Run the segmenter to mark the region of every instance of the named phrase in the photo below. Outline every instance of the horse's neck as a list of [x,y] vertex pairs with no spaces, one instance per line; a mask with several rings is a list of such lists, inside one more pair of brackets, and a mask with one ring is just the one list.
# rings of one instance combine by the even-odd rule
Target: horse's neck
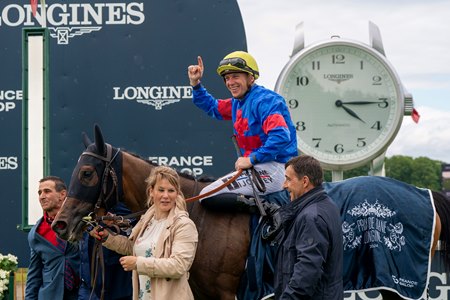
[[186,199],[198,195],[203,188],[209,184],[211,183],[209,182],[207,183],[203,182],[199,182],[195,180],[182,177],[180,177],[180,182],[182,191]]
[[[140,158],[131,155],[123,151],[122,169],[123,189],[124,197],[123,201],[127,206],[127,207],[133,211],[138,211],[147,208],[146,182],[145,182],[151,171],[155,166]],[[189,198],[199,194],[202,189],[210,183],[200,182],[180,176],[180,180],[181,188],[185,198]]]
[[132,212],[143,210],[147,207],[146,182],[145,181],[154,167],[150,164],[144,160],[133,156],[127,153],[123,152],[122,173],[122,178],[123,190],[124,196],[123,201]]

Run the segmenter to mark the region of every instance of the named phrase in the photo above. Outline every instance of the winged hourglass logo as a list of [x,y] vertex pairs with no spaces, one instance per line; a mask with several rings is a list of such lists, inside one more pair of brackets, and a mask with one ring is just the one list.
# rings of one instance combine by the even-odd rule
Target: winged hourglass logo
[[49,27],[50,32],[50,36],[57,39],[57,43],[60,44],[67,44],[69,43],[69,39],[72,38],[76,36],[80,36],[86,33],[90,33],[94,31],[98,31],[103,27],[99,26],[92,26],[90,27]]

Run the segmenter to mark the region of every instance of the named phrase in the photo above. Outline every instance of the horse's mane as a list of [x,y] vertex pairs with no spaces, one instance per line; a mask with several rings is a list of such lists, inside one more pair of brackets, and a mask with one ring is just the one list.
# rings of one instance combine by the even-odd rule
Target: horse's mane
[[[192,175],[176,170],[179,176],[188,179],[195,181],[204,182],[212,182],[216,180],[211,176],[207,175],[203,175],[198,178]],[[150,160],[143,157],[137,154],[123,148],[120,149],[120,150],[129,154],[132,156],[144,161],[149,164],[153,166],[159,166],[159,165]]]

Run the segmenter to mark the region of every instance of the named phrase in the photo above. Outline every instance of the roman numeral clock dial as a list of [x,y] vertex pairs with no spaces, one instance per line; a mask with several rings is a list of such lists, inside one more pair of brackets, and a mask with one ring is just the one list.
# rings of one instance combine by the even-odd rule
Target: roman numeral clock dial
[[404,115],[412,112],[412,97],[405,92],[399,78],[391,64],[386,60],[378,29],[372,22],[369,26],[372,38],[372,46],[356,41],[343,39],[337,37],[303,48],[302,22],[297,28],[297,37],[293,55],[282,71],[277,81],[276,89],[287,101],[297,133],[299,152],[313,156],[319,160],[325,169],[333,170],[333,180],[342,180],[342,171],[360,166],[371,162],[372,174],[381,176],[385,152],[399,130]]

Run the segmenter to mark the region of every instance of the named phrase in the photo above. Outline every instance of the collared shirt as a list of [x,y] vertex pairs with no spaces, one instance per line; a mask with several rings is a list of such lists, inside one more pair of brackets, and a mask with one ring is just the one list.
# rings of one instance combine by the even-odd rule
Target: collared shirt
[[44,237],[47,240],[51,243],[56,246],[58,245],[56,234],[51,227],[52,221],[53,223],[53,218],[50,218],[46,212],[45,212],[43,217],[43,221],[42,221],[37,229],[37,233]]

